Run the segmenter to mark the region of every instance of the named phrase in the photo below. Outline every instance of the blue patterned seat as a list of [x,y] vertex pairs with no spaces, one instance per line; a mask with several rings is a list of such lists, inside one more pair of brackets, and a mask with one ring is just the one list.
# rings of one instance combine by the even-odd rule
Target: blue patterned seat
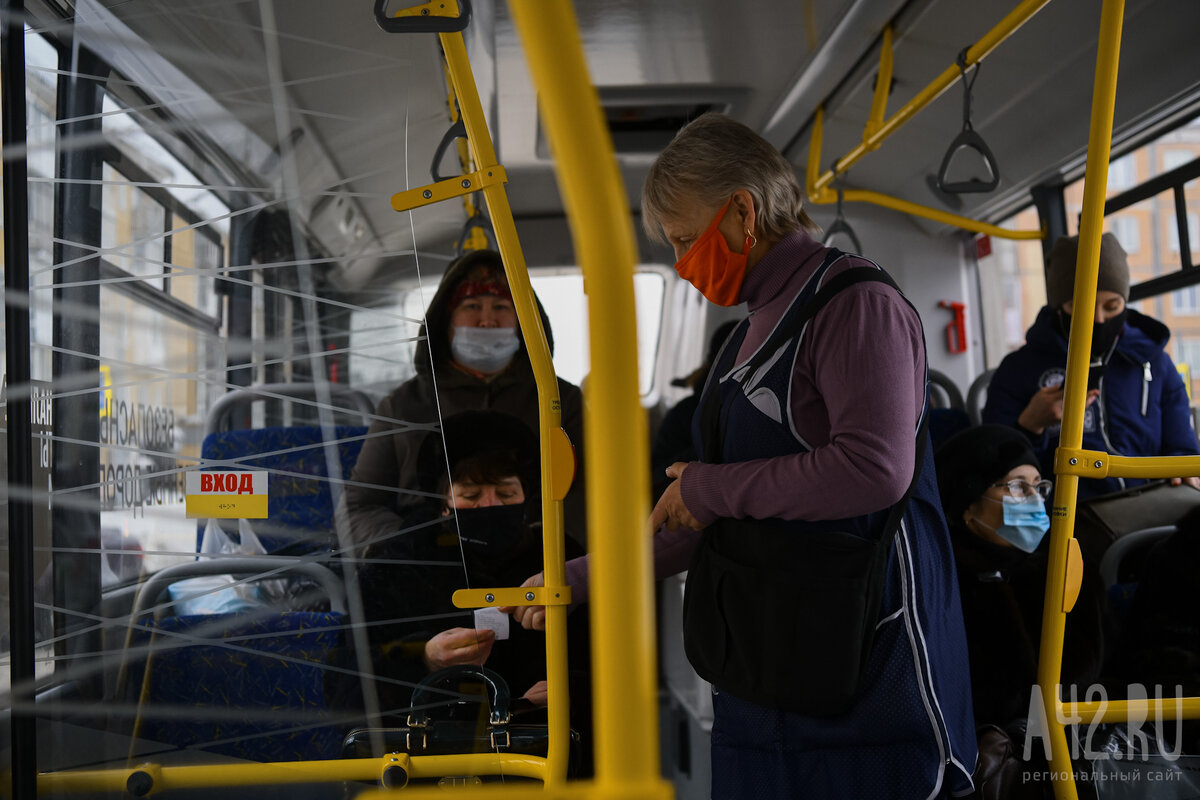
[[[321,759],[339,757],[344,725],[331,724],[322,684],[330,652],[338,646],[345,615],[339,611],[322,613],[264,606],[244,611],[198,616],[140,617],[139,622],[154,629],[153,637],[143,629],[135,637],[137,645],[153,644],[148,677],[145,660],[134,664],[125,687],[128,700],[138,701],[142,711],[141,737],[177,748],[190,748],[261,762]],[[321,427],[283,427],[210,433],[203,442],[202,453],[207,468],[269,470],[268,519],[250,521],[267,554],[304,554],[329,549],[334,542],[333,503],[325,442]],[[359,455],[366,426],[339,426],[333,432],[340,474],[332,476],[334,482],[348,478]],[[144,588],[146,610],[166,599],[165,587]],[[206,522],[200,520],[197,551]],[[341,596],[333,605],[345,608]]]
[[[209,466],[270,470],[268,520],[253,520],[253,528],[268,553],[300,553],[320,549],[332,543],[334,535],[332,495],[326,467],[326,449],[321,427],[282,427],[216,432],[208,435],[202,445],[201,455]],[[348,480],[358,457],[367,428],[362,426],[337,426],[335,430],[335,441],[341,472],[335,479]],[[199,551],[204,525],[203,520],[198,531],[197,546]]]
[[[339,757],[343,726],[331,724],[324,700],[323,685],[324,666],[329,651],[337,645],[342,613],[270,612],[256,611],[222,615],[166,617],[154,623],[154,655],[148,684],[143,686],[143,669],[131,673],[133,691],[144,695],[142,737],[178,748],[188,748],[261,762],[323,759]],[[138,636],[138,644],[147,644],[150,635],[144,632]],[[183,647],[184,636],[194,640]]]

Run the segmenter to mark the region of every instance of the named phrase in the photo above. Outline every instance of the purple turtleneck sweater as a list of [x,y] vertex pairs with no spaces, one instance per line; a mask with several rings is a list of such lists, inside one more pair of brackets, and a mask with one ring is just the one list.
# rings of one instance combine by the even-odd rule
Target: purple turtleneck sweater
[[[810,324],[797,355],[789,404],[796,431],[813,448],[806,453],[727,464],[690,463],[681,480],[682,498],[689,511],[705,526],[723,517],[800,520],[844,519],[884,509],[900,500],[909,484],[915,461],[915,432],[924,398],[925,356],[923,335],[918,314],[890,287],[881,283],[860,283],[841,291]],[[749,308],[750,327],[737,355],[738,365],[746,362],[767,339],[804,285],[823,261],[827,249],[803,231],[784,236],[748,273],[740,295]],[[655,575],[660,579],[687,569],[700,534],[686,529],[672,531],[662,528],[654,538]],[[586,556],[566,563],[566,582],[572,586],[573,603],[586,601],[588,585]],[[825,281],[847,268],[865,265],[859,258],[847,258],[830,268]]]

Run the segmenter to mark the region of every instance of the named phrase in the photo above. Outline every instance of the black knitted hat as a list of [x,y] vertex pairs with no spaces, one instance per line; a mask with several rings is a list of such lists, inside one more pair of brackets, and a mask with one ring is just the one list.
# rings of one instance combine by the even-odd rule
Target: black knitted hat
[[984,424],[961,432],[947,441],[935,454],[938,481],[943,508],[948,522],[953,526],[961,520],[963,512],[980,498],[990,485],[1000,480],[1014,467],[1024,464],[1041,467],[1029,441],[1021,432],[1004,425]]
[[421,489],[435,493],[443,491],[448,482],[445,478],[457,479],[464,468],[474,471],[491,472],[498,468],[505,472],[512,470],[521,480],[527,499],[538,496],[540,487],[540,454],[537,436],[520,419],[504,413],[487,410],[470,410],[443,419],[442,430],[427,434],[418,455]]

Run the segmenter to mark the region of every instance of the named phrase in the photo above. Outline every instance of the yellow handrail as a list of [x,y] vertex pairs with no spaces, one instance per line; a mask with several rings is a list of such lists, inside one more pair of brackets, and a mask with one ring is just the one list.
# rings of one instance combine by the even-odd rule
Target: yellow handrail
[[[882,128],[886,114],[886,107],[889,96],[893,72],[893,29],[890,24],[885,27],[881,44],[880,62],[870,115],[864,130],[864,143],[870,142],[875,133]],[[868,146],[873,150],[879,146],[879,140]]]
[[648,514],[647,424],[638,395],[636,325],[633,274],[636,252],[627,199],[595,90],[590,80],[571,3],[540,0],[510,0],[511,15],[522,40],[541,105],[579,263],[588,289],[591,365],[586,416],[588,513],[591,548],[591,597],[597,793],[607,798],[667,798],[672,794],[659,772],[653,585],[646,521]]
[[[875,130],[865,133],[863,142],[849,153],[836,161],[832,169],[816,177],[812,185],[817,193],[830,187],[837,174],[844,172],[865,155],[875,148],[961,78],[960,67],[955,62]],[[967,50],[965,69],[981,61],[1043,7],[1050,0],[1024,0],[998,24]],[[890,49],[886,56],[890,62]]]
[[544,759],[514,754],[480,753],[442,756],[409,756],[405,754],[391,754],[376,758],[260,763],[241,762],[188,766],[165,766],[149,764],[123,769],[63,771],[39,774],[38,779],[38,794],[109,793],[123,794],[140,784],[143,791],[135,796],[184,789],[327,783],[347,781],[380,782],[387,771],[390,786],[401,786],[409,780],[454,775],[496,775],[541,779],[544,771]]
[[[561,428],[561,408],[557,379],[504,186],[497,182],[481,189],[491,217],[538,389],[543,490],[542,497],[545,583],[548,590],[558,590],[564,597],[569,590],[565,586],[562,500],[571,481],[562,475],[575,468],[562,459],[563,449],[554,443],[566,437]],[[565,782],[569,740],[566,637],[566,606],[560,603],[547,605],[546,621],[548,704],[550,736],[546,777],[547,785]],[[462,33],[438,33],[474,160],[479,173],[498,165],[471,70]]]
[[[862,142],[847,154],[836,161],[831,169],[820,173],[824,109],[818,106],[810,139],[806,186],[809,201],[814,204],[832,204],[838,197],[831,189],[834,180],[869,152],[875,149],[920,111],[930,104],[962,77],[963,71],[957,63],[949,67],[890,118],[884,119],[890,88],[893,60],[891,25],[884,29],[881,46],[880,65],[870,115],[865,125]],[[844,202],[865,202],[975,232],[1012,240],[1043,239],[1044,230],[1009,230],[966,217],[873,191],[844,191]],[[1043,7],[1050,0],[1024,0],[997,25],[966,51],[964,70],[981,61]]]
[[[1134,458],[1081,449],[1092,332],[1091,314],[1075,314],[1070,329],[1060,445],[1055,455],[1056,482],[1038,667],[1038,687],[1042,698],[1046,734],[1050,750],[1050,769],[1056,800],[1078,800],[1065,728],[1069,722],[1144,720],[1152,704],[1145,700],[1105,702],[1062,702],[1060,689],[1065,622],[1074,602],[1069,553],[1079,548],[1073,538],[1079,477],[1175,477],[1200,475],[1200,456]],[[1091,309],[1095,304],[1106,182],[1109,163],[1124,0],[1105,0],[1102,8],[1089,137],[1073,303],[1075,308]],[[1200,718],[1200,697],[1165,698],[1152,705],[1175,718]]]
[[[457,100],[454,91],[448,63],[443,55],[443,67],[447,84],[447,106],[451,124],[458,122],[460,117]],[[465,238],[462,248],[464,252],[487,248],[487,238],[482,226],[473,225]],[[458,139],[455,144],[461,172],[466,175],[475,171],[469,143],[463,139]],[[475,203],[473,194],[464,194],[462,202],[469,226],[479,210]]]
[[[986,234],[999,238],[1018,240],[1043,239],[1044,230],[1012,230],[876,192],[865,190],[843,190],[843,202],[865,202],[961,228],[972,232]],[[815,113],[806,174],[806,190],[811,204],[829,204],[837,201],[837,193],[828,188],[818,189],[817,184],[823,137],[824,108],[819,107]]]

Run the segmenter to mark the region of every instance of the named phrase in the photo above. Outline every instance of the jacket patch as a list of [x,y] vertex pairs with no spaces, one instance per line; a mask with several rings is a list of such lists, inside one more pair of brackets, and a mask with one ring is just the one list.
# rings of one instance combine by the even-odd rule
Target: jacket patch
[[1065,368],[1054,367],[1045,371],[1039,376],[1037,385],[1039,389],[1061,386],[1065,381]]

